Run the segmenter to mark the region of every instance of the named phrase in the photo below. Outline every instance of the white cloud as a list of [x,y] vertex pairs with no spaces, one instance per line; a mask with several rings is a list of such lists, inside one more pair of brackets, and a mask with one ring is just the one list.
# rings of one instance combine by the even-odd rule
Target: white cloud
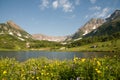
[[73,3],[68,0],[56,0],[52,2],[52,5],[54,9],[61,8],[62,8],[64,12],[72,12],[74,8],[73,4],[71,4]]
[[107,16],[110,9],[111,8],[104,8],[100,14],[99,13],[98,17],[106,17]]
[[90,15],[87,15],[83,18],[87,19],[89,16]]
[[60,7],[63,8],[64,13],[65,12],[72,12],[74,8],[73,4],[71,4],[73,3],[68,0],[59,0]]
[[45,8],[51,8],[56,9],[60,8],[65,12],[73,12],[73,11],[75,7],[76,6],[80,4],[80,0],[42,0],[41,5],[40,3],[40,7],[43,11]]
[[80,0],[75,0],[75,5],[79,5],[80,4]]
[[101,7],[99,6],[96,6],[89,8],[89,10],[101,10]]
[[54,9],[58,8],[59,5],[58,0],[57,0],[53,2],[52,5]]
[[104,18],[108,16],[108,12],[110,11],[110,8],[103,8],[102,10],[98,12],[98,11],[94,13],[91,17]]
[[42,0],[40,6],[39,6],[43,11],[44,9],[49,7],[49,0]]
[[66,2],[66,3],[62,5],[64,11],[67,12],[72,12],[74,7],[73,8],[72,3],[68,2]]
[[96,1],[97,0],[90,0],[90,1],[93,5]]
[[76,17],[76,15],[74,13],[72,16],[71,14],[69,18],[72,19]]

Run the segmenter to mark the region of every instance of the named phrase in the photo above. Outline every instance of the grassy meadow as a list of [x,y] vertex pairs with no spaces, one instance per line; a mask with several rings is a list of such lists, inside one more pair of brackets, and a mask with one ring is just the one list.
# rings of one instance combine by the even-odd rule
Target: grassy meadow
[[50,60],[46,58],[40,58],[30,59],[26,61],[22,62],[19,62],[14,59],[6,58],[3,59],[2,57],[0,60],[0,80],[120,80],[120,60],[119,56],[118,56],[114,55],[116,56],[110,57],[105,56],[104,58],[93,58],[89,59],[73,57],[75,58],[72,60],[62,60],[64,61],[56,60]]
[[[66,49],[66,51],[111,51],[109,52],[115,51],[120,52],[120,39],[119,39],[115,41],[113,41],[99,42],[97,42],[85,45],[71,48]],[[90,47],[95,45],[97,45],[97,47],[96,48],[92,48]]]

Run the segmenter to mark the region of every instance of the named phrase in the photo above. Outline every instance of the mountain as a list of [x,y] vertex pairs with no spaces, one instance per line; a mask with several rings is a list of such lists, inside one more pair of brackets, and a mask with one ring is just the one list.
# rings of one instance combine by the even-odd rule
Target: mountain
[[90,34],[85,35],[85,37],[88,37],[93,36],[91,37],[96,36],[109,35],[111,35],[115,33],[120,32],[120,10],[117,10],[111,14],[110,17],[106,18],[106,22],[103,24],[98,28],[89,33]]
[[41,34],[34,34],[32,35],[33,39],[38,40],[43,40],[52,41],[59,42],[63,41],[68,37],[66,36],[55,36],[57,37],[53,36],[49,36]]
[[105,19],[108,21],[115,20],[116,19],[120,19],[120,10],[116,10],[112,15],[111,13],[111,16]]
[[105,22],[103,21],[105,20],[98,18],[93,18],[91,19],[83,26],[79,29],[78,30],[78,31],[73,34],[69,39],[71,38],[72,39],[77,39],[75,40],[80,39],[87,34],[96,29]]
[[27,39],[31,38],[31,35],[25,31],[19,26],[12,21],[7,21],[7,23],[1,23],[0,26],[0,35],[2,35],[7,34],[15,37],[21,40],[21,41],[25,41]]
[[0,49],[3,49],[1,50],[6,49],[18,49],[16,50],[20,49],[18,50],[23,49],[30,47],[29,46],[29,41],[33,40],[31,35],[24,30],[19,26],[12,21],[9,21],[5,23],[0,23]]

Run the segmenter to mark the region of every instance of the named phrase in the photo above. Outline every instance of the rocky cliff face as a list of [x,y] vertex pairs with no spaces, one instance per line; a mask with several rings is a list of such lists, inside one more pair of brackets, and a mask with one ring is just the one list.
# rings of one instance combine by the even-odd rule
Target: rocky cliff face
[[19,26],[12,21],[10,20],[11,21],[7,21],[7,25],[8,25],[13,28],[17,30],[24,31],[21,27],[20,29],[20,26]]
[[[83,26],[79,29],[78,30],[78,31],[71,36],[67,37],[69,36],[61,36],[59,37],[49,36],[41,34],[36,34],[32,35],[33,40],[34,39],[37,40],[41,40],[56,41],[57,42],[64,41],[69,38],[69,39],[73,38],[71,39],[81,39],[82,36],[84,36],[89,33],[93,30],[97,28],[102,24],[104,23],[104,20],[102,19],[97,19],[93,18],[89,21]],[[2,29],[1,34],[4,33],[6,33],[10,35],[17,36],[19,39],[24,40],[24,38],[30,38],[32,36],[29,34],[25,31],[19,26],[12,21],[8,21],[8,22],[1,26],[1,27],[3,30]]]
[[57,37],[51,36],[49,36],[41,34],[34,34],[32,35],[33,39],[38,40],[45,40],[58,42],[64,41],[67,37],[65,36],[57,36],[59,37],[55,36]]
[[102,19],[96,19],[94,18],[89,21],[81,28],[80,29],[79,31],[83,31],[83,34],[81,35],[85,35],[93,30],[97,28],[102,24],[104,23],[104,20]]
[[110,14],[112,15],[105,20],[108,21],[114,20],[119,18],[120,20],[120,10],[116,10],[113,14]]
[[8,21],[7,23],[0,23],[0,35],[2,35],[7,34],[15,37],[21,40],[21,41],[25,41],[25,39],[27,39],[31,38],[31,35],[25,31],[12,21]]
[[83,26],[79,29],[78,30],[78,31],[71,36],[71,39],[78,39],[79,38],[80,39],[87,34],[96,29],[105,22],[103,21],[105,20],[98,18],[100,19],[93,18],[89,21]]
[[94,30],[85,36],[86,37],[88,37],[93,36],[91,37],[95,36],[99,36],[103,35],[101,36],[106,35],[112,35],[114,33],[120,32],[120,10],[116,10],[116,11],[112,13],[114,14],[109,15],[111,16],[107,18],[105,23],[103,24],[98,28]]

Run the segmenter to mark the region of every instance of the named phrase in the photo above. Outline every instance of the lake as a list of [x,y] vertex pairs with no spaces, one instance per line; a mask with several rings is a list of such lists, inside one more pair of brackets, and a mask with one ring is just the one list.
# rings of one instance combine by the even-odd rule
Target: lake
[[111,56],[112,56],[116,53],[108,52],[56,52],[42,51],[0,51],[0,57],[5,58],[6,57],[10,58],[14,58],[19,61],[21,62],[26,60],[30,58],[33,58],[46,57],[49,59],[54,59],[63,60],[68,59],[66,60],[71,59],[73,59],[74,57],[85,58],[98,57]]

